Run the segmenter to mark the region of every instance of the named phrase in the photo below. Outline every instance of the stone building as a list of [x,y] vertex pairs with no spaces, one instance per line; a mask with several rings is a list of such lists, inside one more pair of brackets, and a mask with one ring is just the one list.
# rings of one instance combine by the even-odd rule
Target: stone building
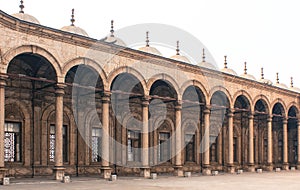
[[178,47],[176,56],[165,58],[153,47],[149,46],[148,39],[146,46],[138,50],[127,48],[122,40],[116,37],[112,27],[111,34],[107,38],[100,40],[91,39],[84,30],[74,25],[74,16],[71,20],[71,25],[58,30],[41,25],[35,17],[24,13],[22,3],[20,13],[9,15],[0,10],[0,140],[0,168],[1,176],[49,176],[54,175],[56,179],[61,179],[65,175],[100,175],[107,179],[112,172],[121,175],[141,175],[149,178],[150,172],[171,173],[180,176],[186,171],[208,174],[213,170],[234,172],[238,169],[244,169],[252,172],[259,168],[270,171],[278,167],[287,170],[291,167],[299,167],[300,153],[299,90],[292,85],[288,88],[277,80],[274,84],[263,77],[263,70],[261,79],[257,80],[245,70],[244,75],[239,75],[227,67],[227,61],[225,56],[225,67],[220,71],[215,70],[205,59],[198,65],[190,64],[188,59],[181,55]]

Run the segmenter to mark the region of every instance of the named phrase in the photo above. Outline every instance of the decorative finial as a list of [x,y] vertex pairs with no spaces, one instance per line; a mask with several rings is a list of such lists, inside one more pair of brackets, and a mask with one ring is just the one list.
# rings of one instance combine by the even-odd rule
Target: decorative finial
[[109,36],[114,37],[114,22],[115,21],[111,20],[111,30],[110,31],[111,35]]
[[247,74],[247,62],[244,62],[244,74]]
[[205,62],[205,49],[203,47],[202,56],[202,62]]
[[265,79],[264,78],[263,66],[261,69],[261,79]]
[[149,31],[147,31],[146,34],[146,47],[149,47]]
[[225,54],[224,59],[224,68],[227,68],[227,56]]
[[177,46],[176,53],[177,51],[176,55],[180,55],[179,51],[180,53],[179,45],[179,41],[177,41]]
[[19,13],[24,13],[24,11],[23,10],[25,6],[23,4],[23,0],[20,1],[20,7],[19,5],[20,10]]
[[290,84],[292,88],[293,86],[293,77],[291,77],[291,84]]
[[74,7],[72,10],[71,18],[70,22],[71,20],[71,26],[74,26],[75,19],[74,16]]
[[276,76],[276,83],[279,84],[279,73],[277,71]]

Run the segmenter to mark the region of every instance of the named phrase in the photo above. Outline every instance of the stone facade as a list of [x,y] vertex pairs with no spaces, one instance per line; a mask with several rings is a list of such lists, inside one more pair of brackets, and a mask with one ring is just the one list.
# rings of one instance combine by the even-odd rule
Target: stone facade
[[[62,180],[64,175],[100,175],[108,179],[111,173],[122,175],[142,175],[150,178],[150,172],[163,173],[170,173],[181,176],[186,171],[210,174],[212,170],[235,172],[239,169],[253,171],[257,168],[272,170],[277,167],[287,169],[300,163],[300,150],[299,93],[290,89],[286,89],[237,76],[177,61],[74,34],[19,20],[0,11],[0,138],[6,141],[0,141],[0,166],[1,176],[43,176],[54,175],[56,179]],[[81,72],[80,78],[75,77]]]

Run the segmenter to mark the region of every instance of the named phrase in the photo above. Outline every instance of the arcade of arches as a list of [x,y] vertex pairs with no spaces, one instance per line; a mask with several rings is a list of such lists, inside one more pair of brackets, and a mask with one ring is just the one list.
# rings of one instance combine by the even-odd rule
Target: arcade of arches
[[[65,38],[70,34],[54,31],[44,36],[31,31],[26,40],[21,37],[32,29],[18,30],[1,23],[1,41],[7,41],[9,32],[20,40],[17,44],[7,45],[0,42],[1,55],[0,92],[0,152],[0,170],[2,175],[19,177],[26,176],[45,176],[54,175],[56,179],[62,179],[64,175],[100,175],[108,179],[113,172],[119,175],[141,175],[148,178],[151,172],[170,173],[180,176],[186,171],[197,172],[209,175],[213,169],[232,173],[239,169],[244,169],[252,172],[259,168],[270,171],[277,167],[287,170],[300,165],[300,140],[299,93],[294,91],[207,69],[198,67],[136,51],[124,50],[117,56],[121,64],[111,67],[99,64],[100,61],[85,57],[83,52],[72,52],[74,47],[86,48],[83,42],[92,44],[92,39],[74,35],[65,41],[56,38],[60,35]],[[160,73],[147,79],[145,74],[130,66],[131,62],[142,57],[168,63],[189,67],[181,71],[190,78],[181,84],[166,73]],[[223,87],[219,86],[212,88],[202,79],[205,72],[210,73],[209,78],[219,74],[225,80]],[[119,48],[100,41],[97,49],[93,50],[108,55],[107,49]],[[2,12],[7,22],[14,19]],[[160,62],[151,63],[154,71]],[[26,28],[31,25],[17,21]],[[32,25],[32,27],[42,28],[42,26]],[[10,25],[16,24],[12,20]],[[48,30],[45,26],[44,33]]]

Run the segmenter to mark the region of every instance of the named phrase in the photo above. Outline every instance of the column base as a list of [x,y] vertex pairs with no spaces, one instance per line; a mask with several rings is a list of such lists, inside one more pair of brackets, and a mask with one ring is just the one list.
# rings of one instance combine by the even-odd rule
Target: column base
[[140,176],[146,178],[150,178],[151,177],[150,174],[150,168],[148,167],[142,167],[144,168],[139,168],[141,169]]
[[55,180],[62,181],[64,179],[65,173],[65,168],[63,167],[55,167],[53,168],[54,178]]
[[248,165],[248,167],[247,171],[250,172],[255,172],[255,165],[251,163],[251,164]]
[[183,177],[184,176],[183,171],[183,167],[181,166],[175,166],[174,169],[174,176]]
[[202,174],[205,176],[211,175],[211,169],[209,165],[204,165],[202,169]]
[[283,163],[282,169],[285,170],[289,170],[289,163]]
[[300,162],[298,162],[296,166],[297,170],[300,170]]
[[227,167],[227,173],[232,174],[236,173],[235,172],[235,166],[232,164],[228,164]]
[[4,168],[0,168],[0,182],[3,182],[3,180],[7,175],[8,169]]
[[265,169],[267,170],[265,171],[273,171],[273,164],[272,163],[268,163]]
[[112,170],[110,167],[102,167],[101,170],[101,177],[105,179],[110,179]]

